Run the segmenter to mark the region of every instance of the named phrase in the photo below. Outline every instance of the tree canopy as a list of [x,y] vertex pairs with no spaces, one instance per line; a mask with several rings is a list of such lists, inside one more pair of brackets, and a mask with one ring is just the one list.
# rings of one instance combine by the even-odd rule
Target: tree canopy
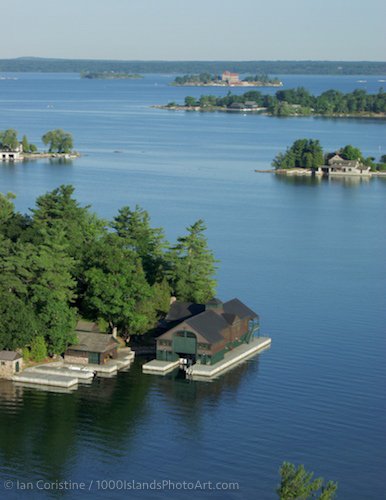
[[214,259],[203,234],[205,227],[202,220],[190,226],[188,235],[178,239],[173,247],[166,241],[162,229],[151,226],[149,213],[137,205],[133,210],[128,206],[122,207],[112,222],[103,220],[90,211],[90,206],[82,207],[74,197],[74,187],[63,185],[39,197],[29,216],[15,212],[12,194],[0,195],[0,349],[26,348],[34,357],[63,353],[67,346],[75,341],[75,324],[79,317],[95,321],[103,320],[111,332],[115,327],[123,337],[142,334],[156,326],[158,321],[168,310],[172,293],[182,300],[187,299],[202,302],[214,296]]
[[169,273],[172,289],[177,298],[186,301],[190,301],[203,304],[215,296],[215,288],[216,282],[213,277],[216,270],[216,261],[212,252],[208,247],[207,241],[204,233],[206,229],[204,221],[200,219],[192,225],[187,228],[188,234],[178,238],[177,243],[169,252]]
[[279,153],[274,159],[272,163],[275,169],[298,168],[316,168],[324,164],[324,160],[323,151],[319,141],[312,139],[297,139],[289,149],[288,147],[285,153]]
[[313,499],[322,500],[334,500],[337,488],[337,484],[329,480],[325,485],[323,478],[319,478],[313,479],[314,473],[306,471],[303,465],[296,466],[288,462],[284,462],[281,467],[280,471],[281,481],[277,491],[280,500],[309,500]]
[[[276,116],[307,115],[332,115],[336,116],[353,115],[358,116],[372,114],[386,114],[386,93],[381,87],[376,94],[369,94],[364,90],[358,89],[346,94],[333,89],[324,92],[316,97],[303,87],[293,89],[279,90],[273,95],[264,94],[255,90],[246,92],[240,95],[229,93],[223,97],[219,97],[211,95],[203,95],[196,101],[201,108],[218,108],[226,110],[236,104],[245,104],[249,101],[254,101],[257,107],[265,108],[269,114]],[[189,95],[185,100],[185,107],[195,105],[192,99]]]
[[66,132],[61,129],[54,129],[56,130],[49,131],[42,136],[42,140],[44,144],[49,146],[49,152],[66,153],[70,153],[73,147],[73,142],[72,135],[68,132]]

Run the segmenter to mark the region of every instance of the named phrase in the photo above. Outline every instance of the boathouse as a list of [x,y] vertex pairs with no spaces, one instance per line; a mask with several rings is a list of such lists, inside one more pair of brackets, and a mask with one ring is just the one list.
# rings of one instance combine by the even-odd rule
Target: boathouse
[[64,362],[82,364],[97,364],[101,365],[106,363],[109,359],[113,359],[117,358],[117,351],[119,344],[115,337],[109,334],[100,333],[98,324],[86,321],[78,321],[76,329],[76,334],[79,341],[75,344],[69,346],[64,355]]
[[212,365],[224,359],[225,354],[243,343],[248,344],[259,331],[259,319],[258,315],[236,298],[224,303],[216,298],[204,305],[188,303],[174,302],[166,319],[166,329],[169,325],[168,330],[157,338],[157,360],[164,361],[176,361],[180,359],[184,360],[189,364],[195,363]]
[[2,350],[0,353],[0,378],[11,379],[14,375],[22,370],[23,366],[23,359],[21,354],[15,351],[10,351]]

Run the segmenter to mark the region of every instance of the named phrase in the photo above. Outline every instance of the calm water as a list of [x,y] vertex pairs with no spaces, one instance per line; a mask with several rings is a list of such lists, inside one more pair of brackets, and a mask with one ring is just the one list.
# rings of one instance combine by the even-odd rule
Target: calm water
[[[163,225],[171,241],[200,216],[207,222],[209,243],[220,261],[218,295],[225,300],[237,296],[261,315],[262,333],[273,337],[272,348],[211,383],[192,383],[173,375],[164,378],[141,375],[141,358],[131,370],[112,379],[102,379],[71,394],[48,393],[0,382],[0,480],[112,480],[237,481],[241,485],[238,492],[149,491],[145,492],[92,491],[97,498],[162,498],[267,499],[274,499],[279,467],[284,460],[301,463],[321,476],[339,481],[339,499],[384,499],[386,446],[385,418],[386,346],[386,229],[386,179],[317,181],[287,179],[253,172],[257,168],[268,168],[274,155],[300,137],[319,138],[327,150],[351,143],[374,157],[386,153],[385,122],[376,120],[284,119],[245,115],[176,113],[152,109],[149,105],[182,100],[186,94],[198,96],[207,89],[168,88],[172,76],[148,76],[142,81],[87,81],[72,75],[17,74],[18,80],[0,80],[0,130],[12,126],[38,144],[44,131],[58,127],[71,131],[83,157],[69,164],[42,162],[0,166],[0,192],[15,192],[17,209],[25,211],[32,207],[36,196],[67,182],[75,185],[78,200],[91,205],[102,216],[111,218],[123,204],[139,204],[151,212],[154,225]],[[282,76],[288,88],[302,84],[316,94],[333,87],[347,92],[359,87],[376,92],[385,77]],[[4,491],[0,491],[7,499],[57,497],[53,492]],[[212,93],[223,95],[226,89],[213,89]]]

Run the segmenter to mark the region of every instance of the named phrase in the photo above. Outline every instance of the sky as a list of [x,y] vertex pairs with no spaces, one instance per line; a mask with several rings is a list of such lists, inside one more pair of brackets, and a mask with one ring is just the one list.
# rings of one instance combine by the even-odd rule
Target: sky
[[0,58],[10,58],[27,56],[84,59],[158,60],[364,60],[386,61],[386,0],[378,0],[236,0],[13,0],[2,19],[0,34]]

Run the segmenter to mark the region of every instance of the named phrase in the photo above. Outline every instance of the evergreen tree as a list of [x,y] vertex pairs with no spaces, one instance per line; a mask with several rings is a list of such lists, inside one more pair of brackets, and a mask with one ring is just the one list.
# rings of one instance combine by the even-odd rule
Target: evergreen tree
[[152,228],[150,225],[150,218],[149,213],[137,205],[133,211],[127,206],[120,209],[112,224],[113,227],[127,249],[135,252],[141,260],[142,265],[149,283],[153,284],[158,281],[162,280],[162,273],[164,265],[163,251],[166,246],[163,232],[161,228]]
[[338,485],[330,480],[325,486],[322,478],[313,479],[313,473],[307,472],[302,464],[297,468],[292,463],[284,462],[280,470],[281,482],[277,490],[280,500],[306,500],[310,499],[327,500],[332,500],[335,496]]
[[214,297],[216,282],[213,278],[216,269],[215,265],[216,261],[212,252],[208,249],[207,240],[204,234],[206,228],[203,220],[199,219],[196,223],[187,228],[188,235],[178,238],[177,243],[171,250],[169,254],[169,278],[173,292],[179,300],[196,302],[197,303],[204,303]]
[[144,303],[152,298],[152,290],[146,279],[140,260],[134,252],[125,248],[120,238],[113,234],[109,234],[96,242],[90,256],[89,267],[85,273],[85,290],[83,300],[83,306],[89,317],[96,319],[101,318],[107,322],[111,331],[116,327],[124,337],[134,333],[144,333],[150,326],[149,319],[144,311]]

